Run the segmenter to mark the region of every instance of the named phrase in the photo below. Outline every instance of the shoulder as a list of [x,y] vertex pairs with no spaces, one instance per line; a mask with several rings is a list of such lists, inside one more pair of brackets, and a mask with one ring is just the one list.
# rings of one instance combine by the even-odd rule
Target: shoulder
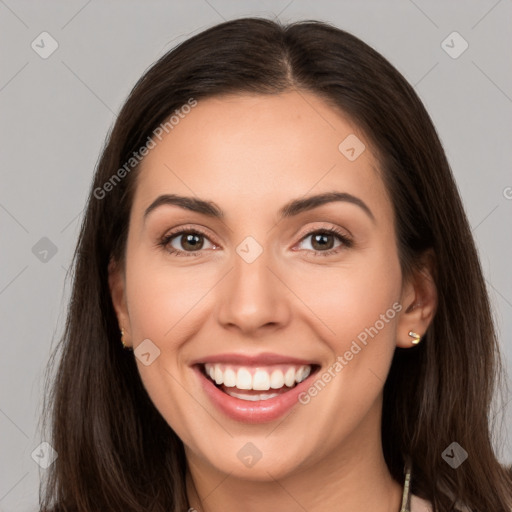
[[[421,498],[411,493],[410,508],[410,512],[433,512],[433,508],[431,502]],[[469,508],[465,506],[460,504],[456,504],[456,510],[460,512],[472,512]]]
[[430,501],[425,500],[411,493],[410,508],[410,512],[432,512],[433,510],[432,506]]

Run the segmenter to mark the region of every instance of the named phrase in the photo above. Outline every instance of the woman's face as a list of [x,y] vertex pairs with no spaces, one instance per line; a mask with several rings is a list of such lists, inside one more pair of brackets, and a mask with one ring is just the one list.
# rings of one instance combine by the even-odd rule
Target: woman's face
[[396,345],[411,346],[406,332],[415,328],[405,312],[415,293],[402,283],[391,204],[369,144],[358,128],[313,94],[291,92],[279,95],[229,96],[199,101],[145,157],[137,181],[130,220],[124,273],[111,268],[111,287],[114,304],[128,343],[133,345],[140,376],[154,404],[185,445],[190,465],[259,480],[283,477],[343,455],[345,460],[380,438],[381,395]]

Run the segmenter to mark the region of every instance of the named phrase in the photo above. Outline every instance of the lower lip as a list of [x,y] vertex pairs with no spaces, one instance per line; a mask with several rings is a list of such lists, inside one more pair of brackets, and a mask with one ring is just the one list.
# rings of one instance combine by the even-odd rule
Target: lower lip
[[314,372],[306,379],[288,391],[270,399],[257,401],[249,401],[233,397],[218,389],[214,383],[204,375],[202,371],[199,367],[194,367],[199,376],[203,389],[213,403],[225,414],[229,417],[237,421],[247,423],[263,423],[272,421],[278,419],[292,409],[298,402],[298,398],[299,394],[308,388],[310,379],[317,372]]

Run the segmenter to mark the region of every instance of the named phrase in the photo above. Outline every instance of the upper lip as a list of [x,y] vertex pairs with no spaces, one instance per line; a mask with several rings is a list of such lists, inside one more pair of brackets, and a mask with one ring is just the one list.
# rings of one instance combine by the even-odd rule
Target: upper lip
[[245,366],[249,366],[281,364],[312,365],[319,364],[312,361],[298,358],[286,355],[271,353],[263,353],[250,355],[237,353],[225,353],[208,356],[198,359],[192,362],[192,365],[210,363],[218,363],[231,364]]

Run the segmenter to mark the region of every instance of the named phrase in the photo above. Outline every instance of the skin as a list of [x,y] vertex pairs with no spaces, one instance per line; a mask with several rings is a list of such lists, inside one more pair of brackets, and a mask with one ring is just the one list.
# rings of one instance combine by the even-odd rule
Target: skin
[[[353,123],[313,94],[295,91],[277,95],[235,95],[203,100],[146,156],[139,174],[130,218],[125,267],[111,262],[109,283],[120,326],[124,328],[126,343],[135,347],[148,338],[162,351],[149,367],[136,359],[142,381],[157,408],[184,443],[189,467],[187,486],[191,506],[200,511],[239,511],[242,496],[245,511],[278,510],[282,512],[333,510],[342,511],[398,511],[403,483],[392,480],[383,457],[381,439],[382,390],[396,347],[412,347],[410,329],[423,335],[432,319],[437,299],[428,268],[406,280],[402,276],[396,245],[393,206],[379,173],[379,165],[364,134]],[[207,399],[190,365],[193,360],[220,353],[256,354],[272,352],[319,362],[322,372],[331,367],[337,355],[343,355],[362,331],[374,324],[396,302],[403,307],[307,405],[296,404],[289,415],[264,424],[245,424],[228,418]],[[331,191],[347,192],[363,200],[373,214],[374,220],[359,206],[346,202],[333,202],[282,220],[277,211],[290,200]],[[207,234],[199,256],[176,256],[157,244],[160,238],[179,226],[202,228]],[[144,210],[163,193],[200,197],[216,203],[225,213],[221,221],[171,205],[158,207],[143,221]],[[325,257],[309,232],[332,227],[352,236],[353,246],[344,246],[335,236],[326,239],[337,253]],[[236,253],[236,247],[249,235],[261,245],[263,253],[250,265]],[[349,134],[355,134],[367,149],[352,163],[337,148]],[[259,449],[263,457],[251,468],[241,463],[236,453],[249,441]],[[193,252],[178,235],[171,244],[176,248]]]

